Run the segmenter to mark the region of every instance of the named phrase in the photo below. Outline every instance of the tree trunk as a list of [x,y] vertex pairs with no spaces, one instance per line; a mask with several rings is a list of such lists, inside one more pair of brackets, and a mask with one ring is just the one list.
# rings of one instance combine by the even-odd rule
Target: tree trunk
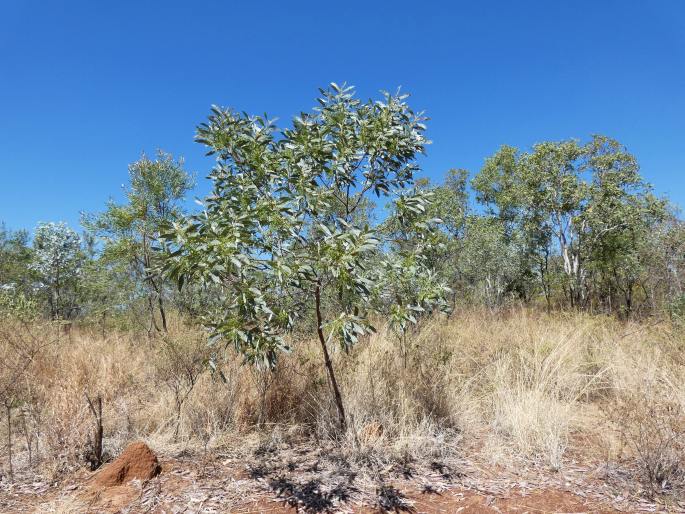
[[626,318],[630,318],[632,314],[633,304],[633,297],[634,283],[630,280],[627,285],[625,293],[626,311]]
[[407,366],[408,356],[407,341],[406,330],[403,330],[402,335],[402,342],[403,364],[403,368],[406,372]]
[[8,458],[9,472],[9,476],[12,481],[13,478],[13,465],[12,442],[12,435],[11,412],[11,407],[9,403],[5,403],[7,422],[7,444]]
[[160,332],[160,330],[155,317],[155,311],[152,296],[148,294],[148,305],[150,316],[150,324],[148,330],[148,334],[151,338],[153,327],[156,332]]
[[89,407],[95,419],[95,428],[93,434],[93,453],[94,461],[91,465],[93,470],[99,468],[103,462],[103,437],[104,433],[103,428],[102,401],[101,395],[97,395],[95,404],[92,402],[88,394],[85,394]]
[[152,289],[152,290],[157,297],[158,309],[159,309],[162,326],[162,330],[158,327],[155,317],[152,295],[148,295],[148,299],[150,308],[150,313],[152,324],[157,332],[167,332],[167,323],[165,311],[163,303],[161,287],[156,282],[153,274],[151,271],[151,263],[150,251],[147,234],[143,234],[143,239],[142,243],[143,247],[143,271],[145,280]]
[[163,332],[166,333],[168,332],[167,327],[167,323],[163,301],[161,294],[161,292],[158,292],[158,306],[159,308],[162,325]]
[[546,302],[547,312],[548,314],[551,313],[551,294],[549,281],[547,271],[549,267],[549,252],[545,249],[544,260],[539,261],[540,276],[544,294]]
[[24,433],[28,455],[29,467],[32,467],[32,440],[31,436],[26,419],[26,411],[22,409],[22,418],[21,416],[22,425],[21,426]]
[[333,392],[338,414],[339,427],[342,433],[346,430],[346,418],[342,399],[332,364],[327,347],[322,327],[323,321],[321,311],[321,295],[320,297],[321,287],[320,282],[317,281],[315,291],[315,301],[317,324],[317,332],[324,358],[324,362],[327,370],[328,376]]

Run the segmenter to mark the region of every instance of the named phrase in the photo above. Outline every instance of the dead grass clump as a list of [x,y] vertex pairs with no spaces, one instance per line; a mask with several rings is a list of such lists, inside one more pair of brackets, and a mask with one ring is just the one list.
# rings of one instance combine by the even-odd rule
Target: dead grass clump
[[151,392],[145,385],[151,374],[149,366],[142,352],[133,351],[131,342],[125,338],[117,336],[103,340],[84,334],[78,334],[54,347],[43,358],[40,366],[41,372],[35,376],[35,385],[40,391],[41,401],[37,404],[41,411],[45,463],[53,476],[81,465],[89,446],[88,442],[91,437],[93,420],[85,396],[102,397],[104,422],[109,453],[117,453],[123,444],[136,435],[137,427],[132,423],[131,415]]
[[511,452],[545,462],[554,469],[559,469],[568,443],[568,437],[573,425],[579,399],[592,384],[597,375],[588,375],[584,373],[585,364],[583,348],[587,334],[583,334],[583,327],[572,333],[564,333],[563,326],[549,332],[522,334],[530,339],[526,344],[518,344],[511,350],[504,352],[495,359],[488,374],[491,385],[492,417],[493,435],[504,441],[504,453]]
[[[455,398],[450,396],[449,384],[452,376],[448,368],[449,362],[437,348],[438,344],[447,344],[446,340],[434,341],[435,346],[422,346],[418,340],[413,341],[406,359],[398,349],[398,343],[390,331],[380,330],[342,359],[335,359],[341,371],[343,393],[348,413],[348,430],[341,443],[350,449],[352,459],[361,462],[389,463],[393,461],[403,462],[441,458],[455,450],[460,436],[457,419],[452,410]],[[310,397],[310,405],[318,406],[319,417],[317,423],[319,438],[336,439],[335,417],[331,404]],[[324,389],[319,397],[330,398]]]

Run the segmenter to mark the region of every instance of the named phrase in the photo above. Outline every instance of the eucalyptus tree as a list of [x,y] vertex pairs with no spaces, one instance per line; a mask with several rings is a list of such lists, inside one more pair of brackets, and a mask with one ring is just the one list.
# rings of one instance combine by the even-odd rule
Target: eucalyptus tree
[[650,239],[653,251],[648,254],[649,258],[646,289],[650,292],[652,298],[659,297],[658,304],[666,308],[671,317],[685,327],[685,221],[678,218],[676,212],[669,212],[664,222],[659,225],[657,229],[652,231]]
[[82,270],[84,257],[81,246],[81,239],[77,233],[62,222],[56,223],[39,223],[34,233],[33,248],[33,258],[29,266],[36,274],[38,289],[44,293],[47,301],[52,319],[70,319],[77,313],[78,307],[76,300],[78,283]]
[[[655,246],[660,250],[656,252],[657,258],[652,263],[650,277],[654,275],[661,284],[667,302],[678,302],[685,307],[685,221],[677,217],[677,213],[671,213],[666,218],[665,222],[660,225]],[[683,314],[685,315],[685,308]]]
[[477,243],[468,242],[470,255],[477,255],[480,251],[489,252],[498,246],[502,249],[502,255],[496,259],[502,266],[499,273],[490,273],[485,287],[486,297],[499,303],[505,292],[516,292],[521,299],[528,300],[533,295],[536,275],[548,301],[549,268],[551,249],[551,232],[546,222],[547,218],[540,203],[532,199],[530,185],[527,181],[530,175],[526,162],[528,157],[512,146],[502,146],[494,155],[486,159],[484,166],[471,182],[476,194],[476,199],[487,207],[485,220],[471,219],[467,237],[483,238],[484,247],[480,250]]
[[[565,293],[572,307],[583,307],[587,305],[590,288],[590,272],[600,258],[625,259],[634,250],[640,224],[644,225],[650,212],[657,217],[661,208],[658,201],[649,195],[650,189],[640,176],[637,161],[619,142],[604,136],[596,135],[583,146],[578,141],[545,142],[534,145],[531,152],[521,152],[511,147],[502,147],[486,164],[473,182],[480,201],[488,206],[509,226],[523,234],[528,252],[544,265],[539,266],[541,283],[548,299],[550,257],[558,256],[562,264]],[[625,239],[632,234],[632,244]]]
[[202,212],[174,225],[165,238],[169,253],[164,268],[181,286],[188,282],[217,284],[224,296],[223,307],[207,316],[206,323],[213,328],[213,343],[220,339],[236,348],[248,362],[272,367],[280,351],[288,350],[283,335],[292,328],[296,318],[310,312],[315,320],[315,330],[342,429],[346,423],[343,401],[330,354],[334,342],[346,351],[373,328],[368,316],[377,308],[371,297],[383,266],[378,265],[391,242],[372,213],[374,195],[385,203],[418,206],[425,200],[414,197],[413,180],[418,169],[415,158],[427,145],[423,115],[413,112],[406,102],[407,95],[383,93],[381,100],[363,102],[355,97],[353,87],[332,85],[320,94],[317,108],[294,118],[291,127],[279,129],[273,120],[213,106],[209,120],[198,128],[196,140],[208,147],[208,153],[216,156],[216,164],[210,176],[214,186]]
[[592,175],[588,190],[587,207],[581,217],[581,222],[586,229],[585,239],[588,267],[595,270],[609,290],[605,295],[610,303],[615,292],[623,297],[625,313],[629,316],[633,308],[635,288],[644,280],[650,253],[656,251],[656,247],[650,244],[651,236],[665,220],[667,215],[667,202],[654,196],[649,185],[640,176],[637,161],[618,142],[597,135],[586,147],[586,164]]
[[599,232],[612,223],[620,222],[619,227],[598,238],[590,247],[590,252],[587,258],[587,267],[591,275],[592,283],[596,297],[605,310],[630,316],[635,307],[636,292],[641,288],[643,292],[643,299],[652,308],[656,307],[646,288],[649,279],[647,275],[651,272],[650,265],[660,250],[658,233],[662,215],[660,202],[644,199],[640,203],[620,205],[604,216],[593,217],[593,228]]
[[574,140],[558,142],[545,142],[534,145],[531,153],[524,156],[520,163],[523,190],[524,218],[536,235],[546,242],[555,239],[562,259],[564,272],[567,278],[568,293],[572,306],[578,305],[584,298],[587,273],[582,261],[583,255],[583,237],[587,229],[580,217],[587,205],[587,185],[582,178],[584,149]]
[[154,264],[154,246],[159,236],[160,226],[170,222],[181,214],[181,201],[194,184],[193,178],[184,168],[183,160],[175,160],[171,155],[159,150],[154,160],[144,155],[140,159],[129,165],[129,186],[126,192],[127,203],[119,204],[110,199],[105,212],[95,215],[83,215],[83,225],[104,242],[102,252],[103,266],[108,262],[114,267],[121,262],[127,264],[135,279],[143,285],[142,294],[146,301],[150,319],[149,331],[166,332],[167,328],[163,281]]

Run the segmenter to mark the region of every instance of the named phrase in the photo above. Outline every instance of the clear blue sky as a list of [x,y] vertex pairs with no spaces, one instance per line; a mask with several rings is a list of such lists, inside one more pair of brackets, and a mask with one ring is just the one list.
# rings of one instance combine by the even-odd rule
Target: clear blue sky
[[446,169],[457,166],[477,171],[485,158],[504,143],[526,148],[536,141],[586,137],[595,132],[615,136],[637,155],[645,175],[658,191],[685,207],[685,0],[498,1],[400,2],[139,1],[132,2],[0,0],[0,219],[13,228],[31,228],[39,221],[64,220],[77,227],[80,211],[99,211],[110,196],[120,198],[128,163],[159,148],[185,157],[189,168],[199,174],[198,196],[208,191],[203,179],[213,162],[193,140],[195,126],[205,118],[212,103],[279,117],[283,122],[314,105],[318,87],[333,81],[355,84],[363,98],[400,86],[412,94],[412,107],[427,110],[432,147],[422,163],[425,175],[439,181]]

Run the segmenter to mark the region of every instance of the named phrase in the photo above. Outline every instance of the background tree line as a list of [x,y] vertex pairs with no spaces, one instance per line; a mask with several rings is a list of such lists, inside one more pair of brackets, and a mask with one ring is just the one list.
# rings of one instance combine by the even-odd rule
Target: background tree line
[[456,294],[456,303],[460,298],[494,307],[515,301],[544,306],[548,309],[578,309],[624,316],[653,314],[662,311],[675,312],[682,301],[683,247],[684,226],[675,208],[665,199],[656,197],[639,173],[638,161],[618,141],[596,134],[585,145],[575,140],[539,143],[527,152],[505,145],[489,158],[471,182],[476,201],[470,203],[465,172],[450,172],[444,185],[426,187],[436,193],[433,210],[447,219],[445,234],[445,253],[436,258]]
[[[374,245],[374,256],[367,256],[366,267],[382,266],[383,274],[365,294],[368,305],[390,295],[406,297],[381,312],[401,326],[420,313],[421,293],[417,264],[435,286],[450,288],[443,296],[450,306],[485,306],[495,310],[516,301],[546,309],[577,309],[626,317],[659,314],[681,316],[685,302],[685,226],[674,206],[656,196],[640,174],[637,160],[618,142],[604,136],[594,136],[584,144],[574,140],[537,143],[528,152],[504,145],[485,161],[483,168],[470,179],[466,170],[450,170],[440,185],[420,178],[402,204],[378,210],[373,200],[343,183],[319,188],[334,201],[321,199],[315,217],[333,224],[304,228],[312,238],[336,238],[334,228],[344,222],[357,226],[375,219],[386,239],[381,245],[360,233],[342,244],[347,258],[354,254],[353,245]],[[180,291],[156,264],[160,233],[183,216],[183,197],[193,189],[193,177],[172,156],[160,152],[153,160],[145,156],[130,166],[130,185],[123,205],[110,201],[102,213],[84,215],[82,235],[63,223],[41,223],[35,228],[32,240],[26,230],[13,231],[0,225],[0,288],[5,304],[17,297],[32,299],[46,318],[142,326],[149,332],[164,332],[169,307],[198,319],[226,306],[217,279],[189,284]],[[339,305],[356,304],[349,296],[370,277],[359,271],[358,283],[341,286],[323,296],[324,307],[339,311]],[[407,223],[407,213],[435,223],[426,245],[426,226],[417,230],[417,223]],[[265,231],[267,224],[254,218],[247,229],[260,239],[274,236]],[[303,299],[290,295],[283,312],[301,309]],[[332,271],[325,255],[317,255],[318,262],[326,262],[326,271]],[[275,205],[266,215],[284,217]],[[268,334],[266,327],[254,325],[255,333]],[[340,328],[360,320],[340,319]],[[203,249],[198,247],[197,255],[200,272]],[[214,207],[225,214],[226,205]],[[234,207],[232,222],[241,206]]]

